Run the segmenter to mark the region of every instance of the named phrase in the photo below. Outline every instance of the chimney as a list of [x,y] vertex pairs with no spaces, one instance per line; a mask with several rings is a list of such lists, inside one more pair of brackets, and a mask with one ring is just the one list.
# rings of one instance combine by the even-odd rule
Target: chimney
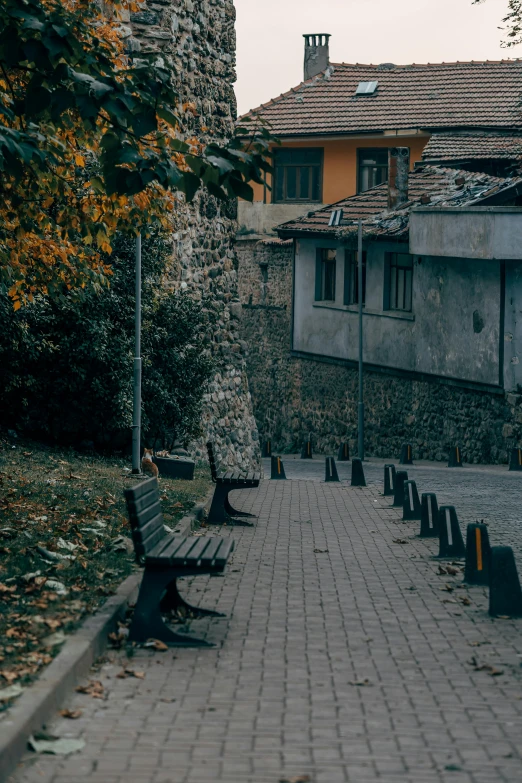
[[304,82],[325,71],[329,64],[329,44],[330,34],[308,34],[303,36],[305,40],[304,73]]
[[395,209],[405,204],[408,200],[408,186],[410,149],[406,147],[395,147],[389,150],[388,192],[388,209]]

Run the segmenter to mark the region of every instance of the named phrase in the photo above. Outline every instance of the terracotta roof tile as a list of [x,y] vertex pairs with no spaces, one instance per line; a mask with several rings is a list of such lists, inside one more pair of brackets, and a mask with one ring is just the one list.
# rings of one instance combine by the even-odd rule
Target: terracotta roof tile
[[461,161],[472,159],[490,160],[495,159],[522,160],[522,134],[515,135],[485,134],[433,134],[423,152],[423,160],[444,162]]
[[[389,211],[387,207],[388,189],[387,183],[375,187],[361,194],[350,197],[295,220],[283,224],[277,227],[280,237],[315,235],[337,237],[357,232],[356,220],[363,219],[365,237],[395,237],[406,234],[408,230],[410,209],[417,206],[441,207],[470,205],[501,191],[516,185],[522,186],[522,177],[500,178],[481,173],[462,171],[433,166],[426,166],[410,173],[409,180],[409,201],[398,209]],[[343,219],[338,229],[328,226],[333,209],[343,209]]]
[[[507,60],[495,62],[479,62],[427,65],[389,66],[339,64],[330,66],[325,72],[270,102],[251,111],[248,116],[261,115],[269,122],[274,134],[279,137],[304,135],[361,133],[387,130],[465,128],[491,128],[522,129],[521,95],[522,91],[522,60]],[[355,96],[356,89],[360,81],[379,81],[377,90],[373,95]]]

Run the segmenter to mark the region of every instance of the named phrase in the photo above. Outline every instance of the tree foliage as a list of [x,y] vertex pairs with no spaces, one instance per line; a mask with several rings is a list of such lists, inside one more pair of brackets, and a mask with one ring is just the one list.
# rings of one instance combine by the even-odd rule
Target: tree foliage
[[[131,238],[120,234],[114,243],[112,284],[99,294],[89,288],[81,298],[71,294],[59,300],[39,295],[15,314],[6,294],[0,296],[0,315],[3,325],[0,335],[0,422],[9,427],[18,427],[30,434],[72,445],[86,439],[109,449],[126,446],[130,440],[133,393],[131,372],[134,342],[134,281],[127,268],[133,264],[134,244]],[[142,421],[145,440],[171,446],[174,439],[189,440],[199,434],[202,398],[213,367],[207,336],[212,330],[212,308],[203,301],[195,301],[189,294],[170,291],[164,284],[173,248],[166,232],[156,232],[143,245],[142,343],[144,356]]]
[[[506,48],[510,48],[522,43],[522,0],[508,0],[507,11],[506,16],[501,20],[505,26],[503,29],[506,31],[507,39],[502,42],[502,46]],[[473,0],[473,4],[481,4],[486,0]]]
[[104,15],[95,0],[2,0],[0,7],[0,289],[7,290],[16,309],[39,293],[57,296],[89,284],[99,290],[106,282],[111,270],[106,256],[112,251],[112,239],[118,231],[137,232],[144,226],[166,225],[178,198],[192,199],[201,186],[215,196],[253,198],[249,181],[262,182],[262,171],[271,169],[265,159],[270,137],[262,126],[248,132],[241,128],[227,144],[184,137],[187,115],[195,112],[194,105],[181,103],[170,73],[160,60],[131,60],[125,55],[118,31],[118,14],[124,9],[136,10],[131,0],[104,2]]

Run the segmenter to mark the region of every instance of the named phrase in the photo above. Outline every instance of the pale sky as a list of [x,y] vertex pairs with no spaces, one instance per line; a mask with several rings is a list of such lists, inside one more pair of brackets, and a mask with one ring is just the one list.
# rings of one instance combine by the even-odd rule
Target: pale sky
[[515,58],[522,57],[522,45],[511,49],[501,48],[500,43],[504,36],[500,28],[509,0],[489,0],[479,5],[473,5],[471,0],[235,0],[237,12],[237,59],[238,79],[236,90],[240,115],[296,86],[303,78],[304,43],[302,34],[331,33],[330,52],[332,62],[373,63],[392,62],[396,64]]

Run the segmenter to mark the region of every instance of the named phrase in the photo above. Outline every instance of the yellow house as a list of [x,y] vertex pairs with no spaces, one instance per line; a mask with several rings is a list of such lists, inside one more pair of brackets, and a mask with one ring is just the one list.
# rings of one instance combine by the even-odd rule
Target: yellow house
[[329,34],[305,35],[304,81],[297,87],[250,112],[249,117],[263,117],[282,144],[273,150],[275,174],[267,177],[266,186],[256,186],[254,204],[239,203],[240,235],[267,235],[278,224],[371,188],[388,180],[388,150],[396,146],[410,148],[410,168],[423,161],[472,169],[480,159],[480,169],[500,176],[513,161],[513,144],[519,146],[522,127],[520,104],[522,85],[522,61],[516,60],[398,66],[390,63],[371,65],[329,63]]

